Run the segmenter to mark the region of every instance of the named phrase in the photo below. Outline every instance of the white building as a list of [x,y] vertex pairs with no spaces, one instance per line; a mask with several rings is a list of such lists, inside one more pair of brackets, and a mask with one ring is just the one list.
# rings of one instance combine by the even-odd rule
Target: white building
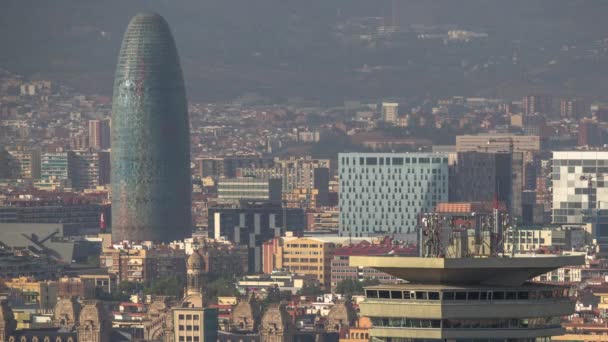
[[382,121],[383,121],[391,123],[395,123],[397,120],[398,112],[398,108],[399,104],[397,103],[391,103],[386,102],[382,103]]
[[596,237],[608,237],[608,182],[605,181],[608,174],[608,151],[570,151],[568,152],[553,152],[552,187],[552,222],[559,224],[571,224],[598,223],[594,229]]
[[340,235],[354,237],[413,233],[417,225],[418,214],[433,211],[437,203],[448,200],[448,161],[447,154],[422,153],[340,153],[339,157]]

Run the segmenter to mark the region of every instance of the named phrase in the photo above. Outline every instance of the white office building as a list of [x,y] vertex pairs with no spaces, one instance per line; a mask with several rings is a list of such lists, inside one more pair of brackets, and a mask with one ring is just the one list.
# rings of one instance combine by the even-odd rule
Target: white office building
[[552,185],[552,222],[559,224],[578,224],[593,223],[596,238],[608,238],[608,151],[569,151],[567,152],[553,152]]
[[379,235],[401,235],[415,232],[418,218],[421,213],[433,211],[437,203],[448,200],[448,154],[436,153],[340,153],[339,158],[340,236],[364,237]]

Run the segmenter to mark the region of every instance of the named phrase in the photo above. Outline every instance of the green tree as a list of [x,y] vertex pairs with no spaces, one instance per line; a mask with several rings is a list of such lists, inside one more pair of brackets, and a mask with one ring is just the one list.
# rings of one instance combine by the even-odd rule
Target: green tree
[[351,279],[344,279],[337,284],[336,289],[336,293],[342,294],[348,296],[356,295],[360,295],[364,294],[364,288],[368,286],[378,285],[380,282],[376,279],[366,279],[362,281]]
[[153,281],[144,288],[144,293],[148,295],[156,295],[173,296],[178,298],[182,298],[183,292],[184,284],[181,278],[175,278],[164,278]]
[[323,294],[324,292],[320,287],[310,284],[306,284],[298,291],[298,295],[309,296],[315,296]]
[[206,294],[210,301],[212,302],[217,300],[217,297],[226,296],[238,296],[239,294],[232,280],[225,278],[220,278],[215,280],[208,282],[206,288]]

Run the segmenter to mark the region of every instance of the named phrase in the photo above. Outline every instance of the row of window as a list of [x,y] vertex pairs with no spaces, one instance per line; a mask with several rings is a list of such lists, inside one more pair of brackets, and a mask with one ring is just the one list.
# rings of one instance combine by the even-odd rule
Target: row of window
[[183,319],[190,320],[197,320],[199,319],[199,315],[197,314],[192,315],[190,314],[185,315],[183,314],[179,314],[178,316],[179,320],[185,320]]
[[[442,163],[447,164],[448,162],[447,158],[442,158],[436,157],[432,158],[426,157],[358,157],[358,165],[365,165],[369,166],[378,165],[394,165],[398,166],[406,164],[417,164]],[[357,158],[342,157],[341,162],[347,165],[357,165]]]
[[389,318],[373,317],[371,320],[374,327],[405,328],[430,329],[519,329],[560,327],[560,321],[559,317],[541,317],[517,319],[427,319],[405,318]]
[[179,325],[178,328],[179,331],[199,331],[200,327],[197,325]]
[[569,295],[567,289],[561,288],[555,288],[557,289],[506,291],[446,291],[442,292],[434,291],[412,291],[390,290],[366,290],[366,298],[393,299],[405,300],[454,301],[476,301],[481,300],[485,301],[492,300],[538,300],[552,298],[567,298]]
[[200,337],[198,336],[179,336],[178,341],[181,342],[198,342],[200,341]]
[[608,166],[608,160],[584,159],[586,160],[571,160],[553,159],[552,161],[552,165],[555,166]]

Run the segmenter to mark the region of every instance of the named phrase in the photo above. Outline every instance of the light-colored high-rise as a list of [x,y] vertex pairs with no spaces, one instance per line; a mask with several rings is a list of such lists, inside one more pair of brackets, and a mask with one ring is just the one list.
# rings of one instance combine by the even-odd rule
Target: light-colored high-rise
[[448,159],[446,154],[433,153],[339,153],[340,235],[357,237],[368,236],[412,233],[416,227],[419,214],[433,210],[437,203],[448,200]]
[[596,224],[596,237],[608,237],[608,184],[605,180],[608,173],[608,151],[562,151],[553,153],[552,188],[552,222],[558,224],[582,224],[591,223]]
[[395,123],[397,119],[398,113],[398,108],[399,104],[397,103],[391,103],[385,102],[383,103],[382,104],[382,120],[389,123]]
[[88,135],[89,133],[89,147],[96,149],[108,149],[110,146],[110,126],[108,120],[89,120]]

